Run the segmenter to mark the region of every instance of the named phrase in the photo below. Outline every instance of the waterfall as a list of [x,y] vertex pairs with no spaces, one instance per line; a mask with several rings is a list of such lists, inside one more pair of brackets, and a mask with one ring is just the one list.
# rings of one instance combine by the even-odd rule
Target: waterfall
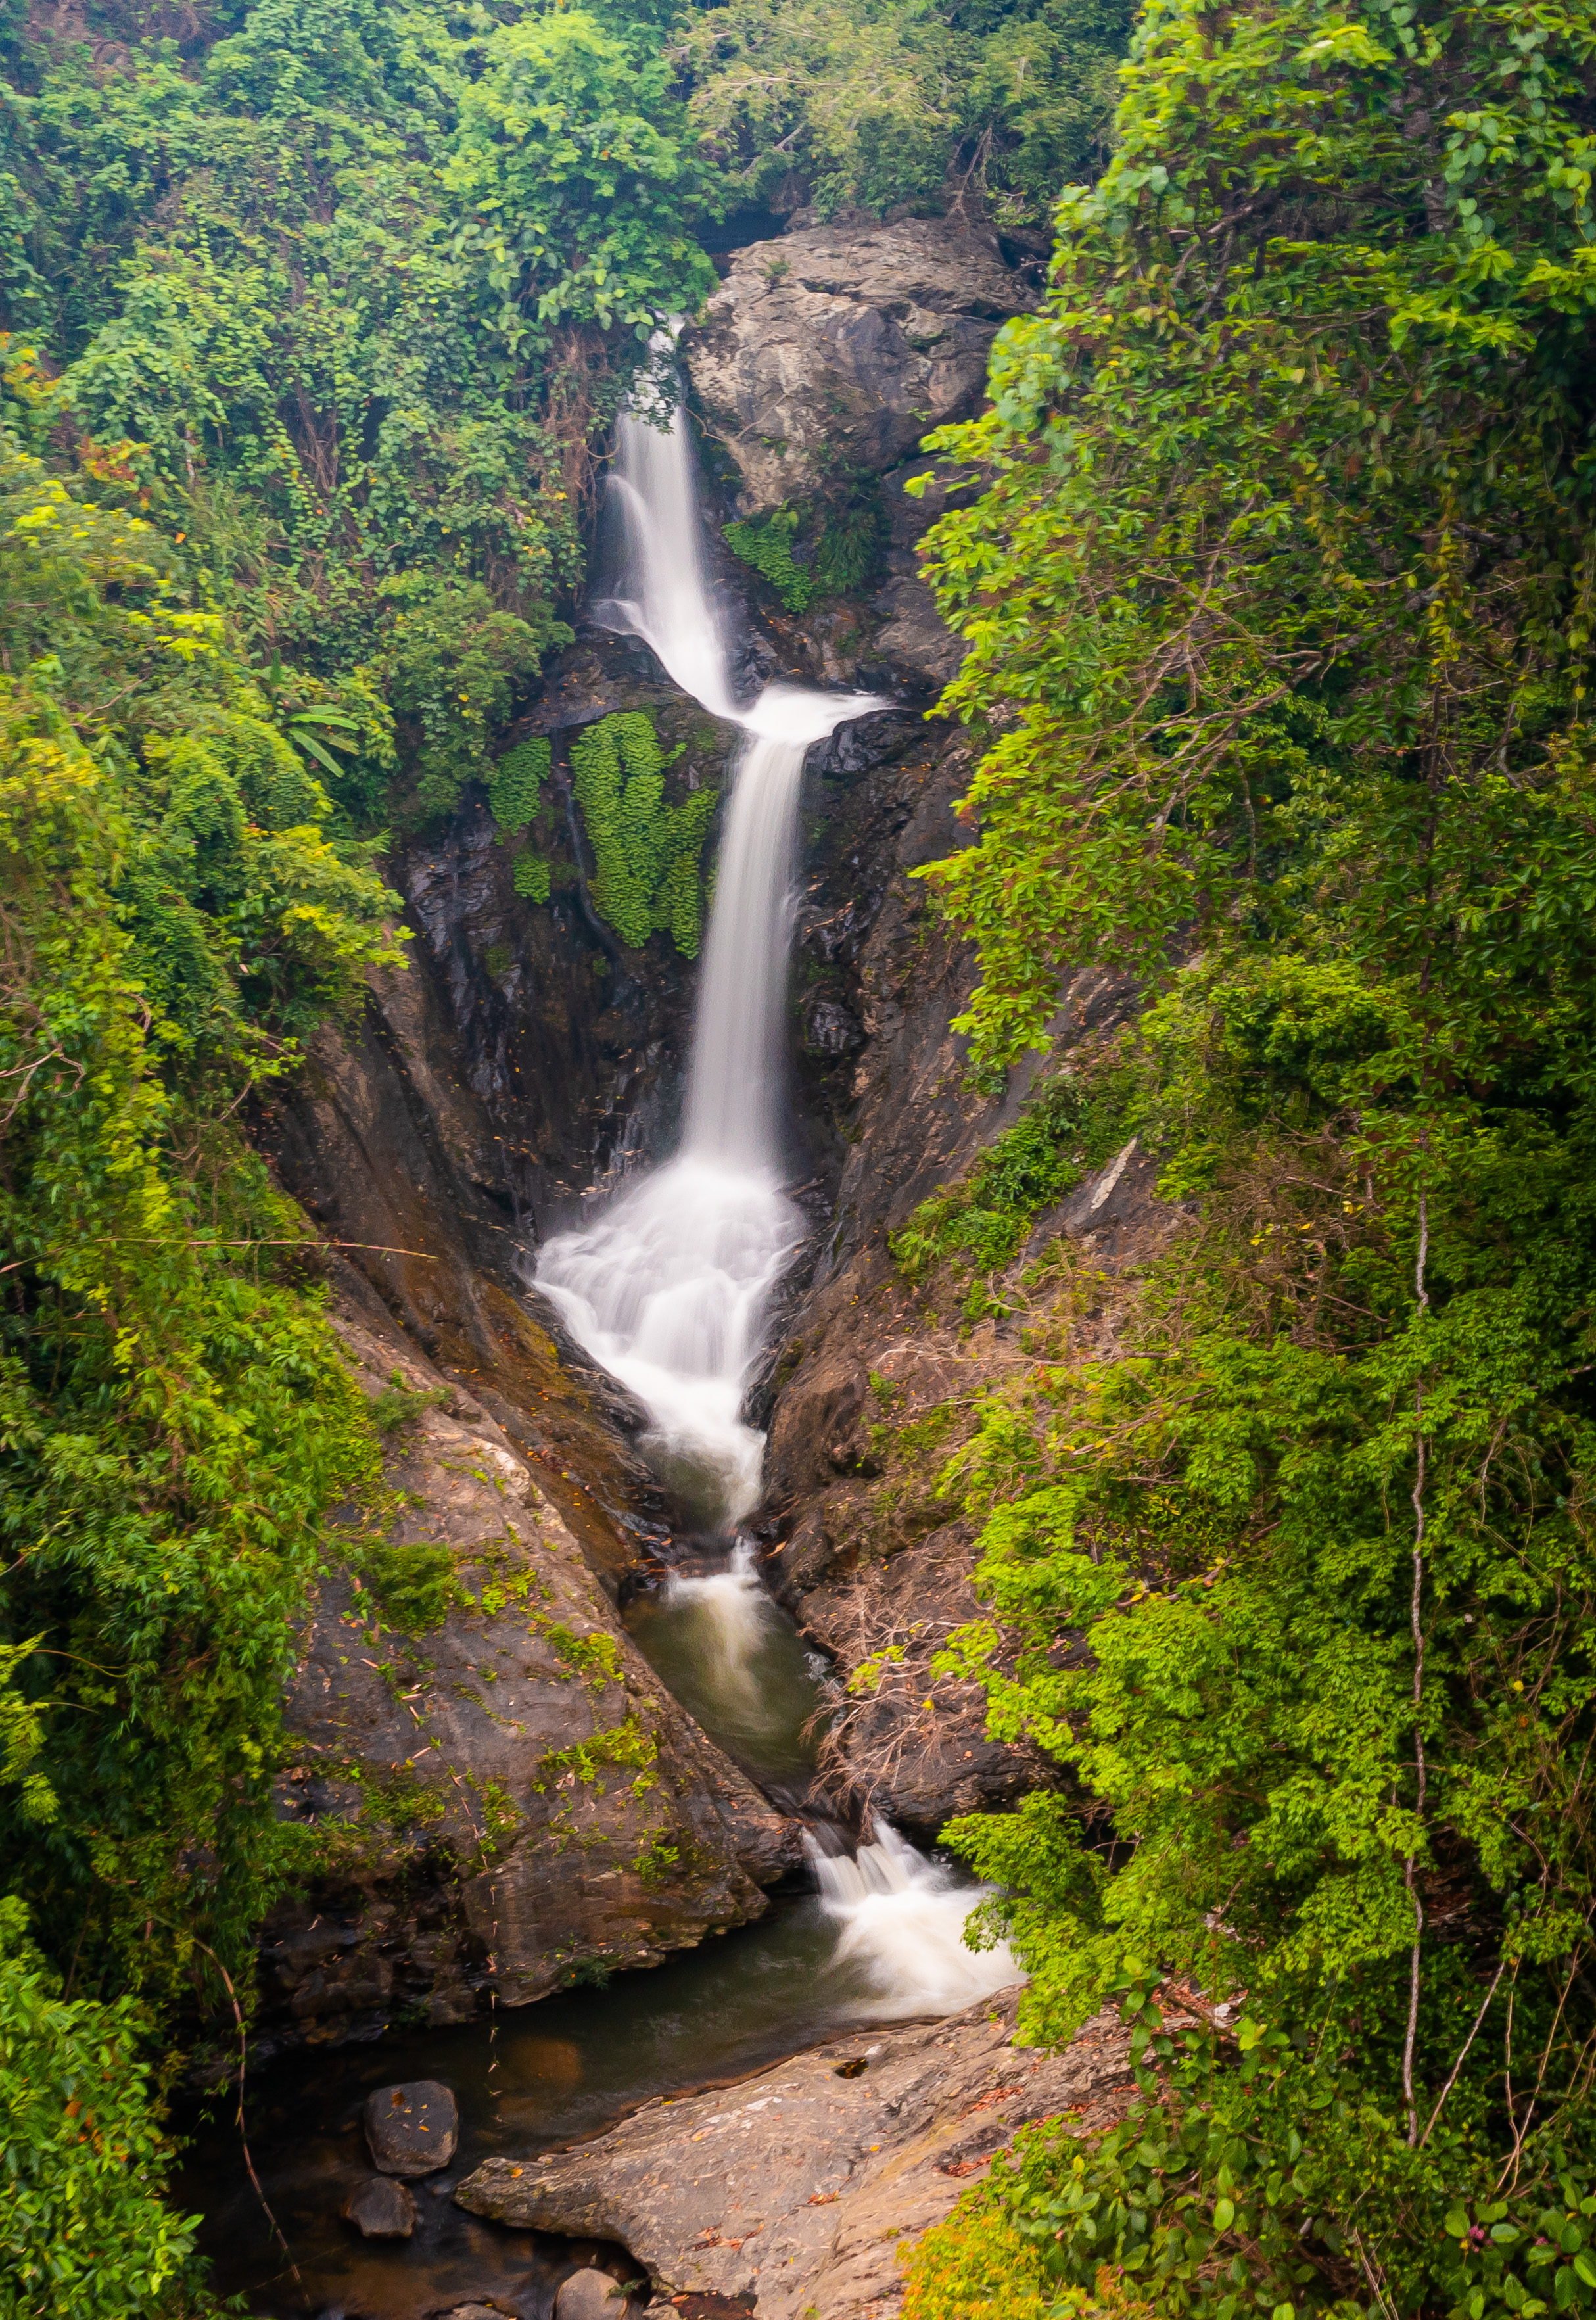
[[636,587],[636,596],[614,596],[594,607],[604,625],[644,638],[677,685],[717,716],[738,720],[724,643],[705,581],[690,440],[679,392],[667,421],[653,394],[643,403],[644,416],[621,415],[610,484],[610,503],[620,517],[626,576]]
[[852,1962],[860,1969],[870,1990],[869,2011],[875,2016],[957,2012],[1024,1977],[1005,1944],[973,1953],[963,1942],[964,1927],[975,1896],[914,1849],[878,1816],[872,1823],[872,1842],[859,1845],[857,1856],[828,1853],[812,1837],[806,1838],[806,1852],[828,1914],[840,1927],[836,1956],[839,1965]]
[[[741,1406],[773,1293],[802,1234],[801,1218],[784,1189],[780,1164],[780,1100],[797,814],[806,751],[841,722],[884,705],[869,695],[826,695],[776,683],[740,707],[705,576],[691,449],[679,393],[667,416],[648,386],[620,422],[611,490],[625,546],[622,587],[594,610],[609,627],[644,638],[678,686],[744,730],[703,964],[682,1145],[675,1158],[626,1191],[595,1222],[548,1242],[535,1277],[579,1340],[651,1413],[651,1459],[709,1531],[730,1535],[758,1501],[764,1437],[742,1421]],[[834,1962],[852,1969],[877,2013],[952,2012],[1020,1976],[1006,1948],[971,1953],[961,1939],[973,1896],[879,1820],[855,1859],[808,1844],[826,1912],[840,1929]],[[785,1625],[758,1581],[749,1543],[738,1540],[722,1569],[669,1580],[657,1609],[682,1671],[676,1687],[722,1742],[766,1773],[784,1771],[782,1723],[795,1740],[819,1698],[812,1686],[796,1716],[784,1697],[773,1633]]]
[[648,1446],[657,1465],[708,1529],[732,1530],[758,1500],[763,1439],[739,1415],[771,1296],[802,1234],[802,1222],[781,1182],[779,1144],[784,1025],[797,813],[805,752],[841,722],[884,705],[869,695],[827,695],[775,683],[746,708],[735,704],[728,657],[704,574],[691,447],[679,396],[667,425],[628,412],[620,419],[612,492],[621,515],[626,588],[594,609],[608,626],[643,637],[682,689],[744,730],[705,948],[682,1146],[676,1158],[633,1187],[591,1228],[554,1237],[542,1250],[535,1278],[582,1344],[642,1400],[654,1422]]

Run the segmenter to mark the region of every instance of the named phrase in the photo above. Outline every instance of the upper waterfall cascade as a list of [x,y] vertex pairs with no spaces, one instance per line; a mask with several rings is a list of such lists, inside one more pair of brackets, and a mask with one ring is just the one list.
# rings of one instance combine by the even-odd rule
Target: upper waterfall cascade
[[735,702],[726,645],[706,584],[691,447],[679,399],[666,425],[639,415],[621,417],[611,489],[624,535],[626,589],[597,609],[608,626],[642,637],[682,689],[745,731],[705,947],[682,1143],[677,1156],[624,1195],[594,1226],[553,1238],[541,1252],[536,1277],[581,1343],[637,1394],[654,1418],[654,1455],[712,1529],[733,1528],[758,1499],[763,1438],[740,1419],[742,1401],[771,1294],[802,1234],[799,1215],[783,1189],[779,1161],[780,1101],[796,817],[806,750],[843,721],[885,705],[868,694],[834,695],[773,683],[746,707]]

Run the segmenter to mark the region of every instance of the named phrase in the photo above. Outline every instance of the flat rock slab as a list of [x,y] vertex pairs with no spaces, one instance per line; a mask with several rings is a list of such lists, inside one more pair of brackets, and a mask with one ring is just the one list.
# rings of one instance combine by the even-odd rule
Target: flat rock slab
[[384,2087],[374,2091],[365,2105],[362,2120],[374,2163],[382,2174],[411,2178],[422,2177],[448,2165],[457,2148],[458,2125],[458,2110],[453,2091],[440,2082],[426,2080]]
[[467,2210],[511,2226],[620,2241],[649,2276],[656,2296],[739,2298],[762,2320],[798,2320],[812,2310],[843,2320],[900,2291],[896,2245],[931,2226],[1022,2123],[1074,2112],[1100,2125],[1131,2084],[1128,2034],[1113,2016],[1100,2016],[1061,2054],[1043,2054],[1013,2045],[1016,1992],[1007,1992],[948,2021],[836,2040],[726,2090],[648,2104],[607,2134],[568,2152],[485,2161],[454,2193]]

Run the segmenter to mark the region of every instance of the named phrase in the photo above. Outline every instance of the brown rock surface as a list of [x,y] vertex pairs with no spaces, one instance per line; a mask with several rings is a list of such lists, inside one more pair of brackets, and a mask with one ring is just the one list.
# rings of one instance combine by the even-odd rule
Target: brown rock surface
[[[649,2275],[657,2294],[750,2298],[757,2320],[861,2319],[900,2292],[896,2248],[942,2218],[964,2188],[1024,2123],[1077,2111],[1093,2126],[1107,2122],[1130,2083],[1128,2034],[1114,2016],[1101,2016],[1062,2054],[1045,2055],[1013,2045],[1015,1992],[948,2021],[835,2041],[728,2089],[648,2105],[607,2134],[568,2152],[485,2161],[454,2195],[471,2212],[510,2225],[618,2239]],[[862,2058],[863,2072],[839,2075]]]
[[739,250],[702,323],[683,337],[687,367],[705,419],[740,471],[742,512],[755,515],[813,493],[839,462],[883,472],[912,453],[926,430],[974,409],[984,387],[988,350],[1002,322],[1030,303],[1030,293],[1003,260],[994,236],[955,220],[907,219],[894,222],[815,226]]
[[383,2175],[420,2178],[446,2166],[457,2148],[458,2126],[458,2107],[452,2090],[437,2080],[419,2080],[376,2089],[367,2098],[363,2112],[363,2127],[375,2166]]
[[560,2285],[555,2300],[554,2320],[622,2320],[634,2306],[619,2284],[607,2273],[592,2267],[571,2273]]
[[413,2197],[404,2184],[381,2174],[361,2183],[347,2198],[342,2215],[367,2238],[409,2238],[413,2232],[417,2213]]
[[410,1633],[383,1602],[359,1541],[321,1585],[284,1707],[295,1754],[278,1780],[282,1813],[315,1831],[322,1864],[302,1895],[273,1910],[262,1935],[263,2028],[270,2044],[326,2039],[395,2016],[455,2021],[486,2005],[523,2004],[567,1983],[587,1962],[639,1965],[763,1912],[762,1883],[775,1882],[797,1856],[797,1834],[703,1735],[636,1654],[571,1532],[494,1420],[440,1376],[385,1320],[349,1300],[336,1318],[358,1379],[375,1395],[396,1371],[409,1391],[445,1394],[392,1436],[386,1481],[401,1502],[380,1547],[448,1549],[447,1611],[440,1623]]

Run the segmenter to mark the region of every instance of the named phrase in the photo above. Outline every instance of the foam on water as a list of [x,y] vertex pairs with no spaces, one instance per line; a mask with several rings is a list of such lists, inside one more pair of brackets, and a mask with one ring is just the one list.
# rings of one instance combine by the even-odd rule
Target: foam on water
[[878,1816],[872,1822],[873,1843],[860,1845],[857,1856],[830,1854],[811,1836],[804,1843],[828,1914],[839,1924],[838,1962],[855,1966],[869,1987],[869,2012],[891,2016],[957,2012],[1025,1977],[1005,1944],[974,1951],[963,1940],[967,1919],[988,1889],[972,1889],[921,1854]]
[[757,1714],[760,1694],[755,1666],[765,1648],[775,1614],[774,1606],[757,1578],[749,1543],[740,1541],[726,1570],[704,1575],[672,1575],[664,1590],[664,1608],[693,1621],[704,1669],[721,1696],[749,1715]]
[[740,1416],[748,1373],[758,1352],[764,1311],[801,1232],[801,1221],[774,1173],[727,1167],[690,1150],[638,1184],[588,1228],[552,1240],[542,1253],[536,1279],[580,1342],[641,1400],[652,1415],[655,1459],[709,1527],[735,1525],[752,1509],[759,1495],[763,1438]]

